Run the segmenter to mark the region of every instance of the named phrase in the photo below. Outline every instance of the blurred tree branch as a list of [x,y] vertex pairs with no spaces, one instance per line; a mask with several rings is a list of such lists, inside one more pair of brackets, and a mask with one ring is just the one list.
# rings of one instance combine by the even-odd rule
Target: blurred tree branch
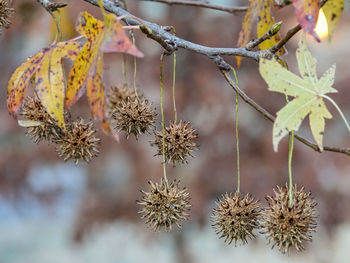
[[248,10],[248,7],[244,6],[240,7],[227,7],[219,5],[213,4],[208,3],[208,1],[199,1],[183,0],[185,1],[177,0],[141,0],[139,1],[144,1],[157,2],[166,4],[171,5],[180,5],[198,7],[206,8],[216,10],[222,11],[235,14],[236,13],[240,12],[244,12]]

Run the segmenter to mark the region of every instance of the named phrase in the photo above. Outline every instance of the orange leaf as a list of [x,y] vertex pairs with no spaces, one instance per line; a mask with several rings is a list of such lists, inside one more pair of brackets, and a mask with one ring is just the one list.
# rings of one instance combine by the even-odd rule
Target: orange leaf
[[106,31],[103,42],[101,46],[101,50],[106,53],[111,52],[117,52],[126,53],[140,58],[143,57],[143,53],[138,50],[133,44],[127,36],[124,31],[121,24],[115,15],[111,14],[107,14],[104,18],[105,18]]
[[87,38],[87,42],[86,42],[74,63],[69,75],[67,85],[66,102],[66,106],[69,107],[75,103],[83,93],[81,90],[86,82],[89,74],[90,70],[94,71],[94,65],[98,56],[99,52],[118,52],[127,53],[141,58],[143,55],[132,43],[126,36],[120,23],[116,16],[112,14],[104,15],[105,22],[96,19],[85,11],[79,15],[76,27],[78,32]]
[[315,38],[316,41],[320,42],[320,40],[318,36],[314,30],[316,26],[318,16],[319,12],[319,0],[292,0],[297,20],[300,24],[305,32],[311,35]]
[[[240,47],[242,47],[248,43],[250,39],[251,29],[252,31],[252,25],[254,21],[255,20],[263,2],[263,0],[250,0],[250,5],[247,11],[243,21],[241,30],[239,34],[238,45]],[[236,61],[237,67],[239,67],[241,62],[242,58],[241,56],[236,56]]]
[[46,48],[43,52],[43,57],[35,75],[35,90],[40,99],[42,104],[45,108],[49,115],[57,121],[58,126],[65,129],[64,117],[64,106],[65,84],[65,80],[62,67],[62,58],[66,57],[74,60],[77,55],[81,45],[79,43],[72,41],[65,42],[60,42],[51,46],[50,48]]
[[8,84],[7,99],[7,108],[9,113],[13,116],[17,114],[25,96],[26,90],[30,83],[31,78],[37,68],[39,63],[40,63],[43,56],[43,52],[40,52],[30,58],[19,66],[12,75],[10,79]]
[[90,72],[87,78],[86,88],[88,99],[89,97],[89,102],[90,108],[92,112],[92,115],[102,121],[105,115],[104,110],[105,100],[104,93],[104,89],[102,81],[103,61],[103,55],[101,52],[98,56],[97,61],[95,66],[95,70],[91,71]]

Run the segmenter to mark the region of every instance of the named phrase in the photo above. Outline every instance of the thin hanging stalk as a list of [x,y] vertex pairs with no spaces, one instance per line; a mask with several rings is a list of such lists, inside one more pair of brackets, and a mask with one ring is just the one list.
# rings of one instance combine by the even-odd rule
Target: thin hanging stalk
[[235,128],[236,146],[236,153],[237,171],[237,191],[239,194],[240,190],[240,163],[239,144],[239,127],[238,110],[238,106],[239,96],[237,92],[235,98]]
[[[236,93],[235,98],[235,131],[236,149],[236,156],[237,174],[237,191],[239,194],[240,190],[240,161],[239,142],[239,122],[238,113],[239,99],[239,95],[240,94]],[[235,77],[235,83],[237,87],[238,85],[238,80],[236,72],[234,68],[232,67],[231,66],[231,71],[232,71]]]
[[55,24],[57,30],[56,33],[55,38],[55,42],[58,42],[62,40],[62,32],[60,28],[61,18],[61,13],[59,9],[57,9],[58,18],[56,17],[54,13],[49,10],[48,10]]
[[163,174],[164,180],[167,186],[169,186],[168,181],[166,174],[166,166],[165,147],[165,120],[164,116],[163,99],[163,66],[164,54],[163,52],[160,58],[160,101],[161,113],[162,137],[162,160]]
[[350,126],[345,117],[343,113],[339,107],[335,102],[335,101],[328,96],[326,95],[322,95],[322,97],[326,99],[332,103],[335,108],[336,108],[344,122],[349,132],[350,132]]
[[174,123],[177,123],[177,112],[176,105],[175,90],[176,74],[176,52],[174,52],[173,55],[173,73],[172,90],[173,107],[174,113]]
[[124,85],[127,84],[127,78],[126,63],[126,56],[123,52],[122,59],[122,72]]
[[289,183],[289,202],[288,206],[291,207],[293,206],[293,189],[292,172],[292,160],[294,145],[294,131],[291,131],[289,135],[289,142],[288,159],[288,165]]
[[[139,98],[136,87],[136,82],[137,66],[137,59],[134,55],[134,67],[133,82],[133,86],[134,90],[137,100],[139,100]],[[131,32],[132,40],[132,41],[135,46],[135,37],[133,32]]]

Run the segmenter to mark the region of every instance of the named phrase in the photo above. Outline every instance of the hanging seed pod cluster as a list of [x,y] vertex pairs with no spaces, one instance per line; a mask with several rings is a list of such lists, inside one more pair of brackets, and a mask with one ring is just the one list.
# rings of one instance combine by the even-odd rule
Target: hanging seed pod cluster
[[114,123],[114,128],[118,131],[123,131],[128,139],[130,135],[134,135],[136,139],[142,134],[147,133],[152,129],[156,117],[155,113],[147,99],[142,96],[138,95],[136,90],[132,89],[125,85],[120,88],[116,87],[112,88],[108,96],[107,111],[110,117],[111,122]]
[[23,118],[20,122],[22,125],[27,127],[26,134],[36,143],[43,141],[45,141],[50,144],[55,144],[58,155],[63,158],[64,162],[73,159],[75,164],[78,164],[81,160],[89,163],[92,159],[98,155],[100,146],[100,139],[96,135],[96,131],[91,120],[89,123],[85,123],[83,119],[79,117],[76,121],[72,121],[68,113],[65,114],[65,117],[67,125],[66,130],[61,129],[57,124],[57,123],[47,112],[37,97],[33,97],[27,96],[24,102],[20,116]]
[[170,184],[166,183],[162,178],[160,184],[150,181],[149,183],[150,187],[149,192],[141,191],[143,195],[142,200],[136,202],[144,208],[138,213],[142,214],[142,218],[146,219],[146,224],[148,224],[157,231],[162,230],[171,231],[173,225],[180,227],[179,222],[188,218],[188,213],[190,206],[189,202],[190,198],[186,188],[180,189],[178,181],[174,181]]
[[[188,218],[190,207],[190,196],[185,187],[180,188],[180,182],[175,180],[169,184],[166,173],[166,162],[172,162],[174,166],[179,163],[187,163],[187,157],[193,157],[191,152],[197,149],[196,140],[198,137],[195,131],[188,122],[181,121],[176,123],[177,117],[175,99],[175,76],[173,79],[173,92],[174,122],[170,121],[170,126],[165,128],[165,119],[163,105],[163,60],[164,56],[162,54],[160,68],[160,94],[161,116],[162,118],[161,123],[162,131],[154,131],[155,140],[151,142],[151,145],[157,148],[157,155],[162,156],[163,177],[159,183],[149,182],[150,187],[148,192],[142,190],[143,198],[137,202],[142,208],[139,213],[142,214],[142,218],[146,220],[146,223],[156,231],[164,230],[168,231],[172,230],[173,225],[180,227],[180,222]],[[176,53],[172,56],[174,57],[173,71],[175,75]]]
[[0,0],[0,36],[2,32],[2,28],[9,28],[11,21],[10,20],[13,15],[15,12],[15,10],[13,8],[9,7],[9,4],[7,0]]

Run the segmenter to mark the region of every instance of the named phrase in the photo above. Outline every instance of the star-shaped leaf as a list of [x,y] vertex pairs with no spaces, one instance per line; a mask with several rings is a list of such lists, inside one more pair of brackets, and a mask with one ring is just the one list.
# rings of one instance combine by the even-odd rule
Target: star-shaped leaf
[[315,140],[320,149],[323,150],[323,135],[325,127],[325,119],[330,119],[332,116],[326,107],[323,99],[328,97],[324,94],[338,92],[332,86],[334,81],[335,69],[335,65],[326,71],[319,80],[316,72],[316,60],[311,54],[306,45],[305,35],[303,35],[299,43],[299,47],[296,53],[301,78],[280,65],[275,59],[270,60],[261,58],[259,68],[260,73],[269,86],[269,90],[283,93],[287,96],[291,96],[295,98],[291,101],[277,113],[277,117],[274,123],[273,132],[273,142],[274,150],[277,151],[280,140],[287,135],[291,131],[297,131],[304,118],[309,114],[309,122],[312,133]]

